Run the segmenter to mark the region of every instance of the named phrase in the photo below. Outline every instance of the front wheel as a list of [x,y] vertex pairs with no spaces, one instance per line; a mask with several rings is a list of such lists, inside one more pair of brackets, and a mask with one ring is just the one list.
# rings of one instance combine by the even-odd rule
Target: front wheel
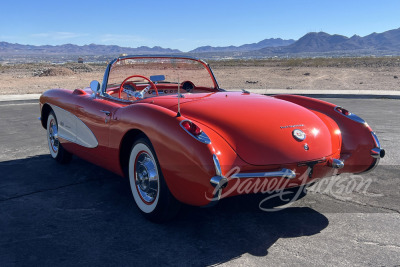
[[143,137],[137,140],[134,144],[131,151],[129,162],[129,177],[131,190],[136,204],[143,215],[148,219],[154,222],[159,223],[172,219],[178,212],[181,204],[175,199],[169,190],[161,172],[155,153],[149,140]]
[[72,154],[65,150],[62,146],[59,141],[58,134],[58,125],[56,117],[53,111],[51,111],[48,117],[47,122],[47,135],[49,150],[52,157],[58,162],[62,164],[65,164],[70,162],[72,158]]

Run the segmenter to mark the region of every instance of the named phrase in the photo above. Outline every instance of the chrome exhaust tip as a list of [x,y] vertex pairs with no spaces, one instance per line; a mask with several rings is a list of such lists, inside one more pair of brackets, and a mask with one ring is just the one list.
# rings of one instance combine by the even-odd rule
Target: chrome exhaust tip
[[374,158],[379,159],[384,157],[385,155],[385,150],[380,148],[373,148],[371,151],[371,156]]
[[342,160],[336,159],[332,159],[331,166],[333,168],[338,169],[342,169],[344,166],[344,162]]

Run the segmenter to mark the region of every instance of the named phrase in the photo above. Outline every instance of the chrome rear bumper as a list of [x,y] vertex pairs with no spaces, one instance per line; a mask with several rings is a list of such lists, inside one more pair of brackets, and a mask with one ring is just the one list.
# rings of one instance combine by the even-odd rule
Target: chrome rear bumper
[[[219,201],[221,197],[222,189],[228,185],[228,179],[222,175],[221,170],[218,159],[214,154],[213,158],[216,169],[216,176],[214,176],[210,179],[210,183],[214,188],[213,197],[209,204],[204,207],[210,207],[215,205]],[[238,173],[228,177],[232,179],[253,178],[263,178],[276,177],[280,177],[288,179],[292,179],[296,177],[296,173],[292,170],[284,168],[282,170],[278,171],[267,172],[259,173]]]
[[376,147],[372,149],[371,148],[370,154],[374,159],[374,160],[370,167],[365,171],[362,173],[368,173],[375,169],[377,166],[381,158],[383,158],[385,155],[385,150],[383,149],[382,148],[380,143],[379,140],[374,132],[371,132],[371,134],[375,142]]
[[[214,176],[210,179],[210,183],[214,188],[213,197],[209,204],[204,207],[210,207],[215,205],[219,201],[221,197],[222,189],[228,185],[228,179],[222,175],[220,166],[219,161],[216,155],[214,155],[213,159],[216,171],[216,176]],[[267,172],[259,173],[238,173],[228,177],[232,179],[253,178],[263,178],[276,177],[280,177],[288,179],[292,179],[296,177],[296,173],[292,170],[284,168],[282,170],[278,171]]]
[[211,185],[215,188],[221,189],[226,187],[228,183],[228,179],[224,177],[220,176],[215,176],[210,179],[210,181]]
[[[278,171],[267,172],[257,173],[238,173],[231,176],[229,178],[233,179],[252,178],[265,178],[276,177],[280,177],[288,179],[292,179],[296,177],[296,173],[292,170],[284,168],[282,170]],[[210,180],[211,185],[215,188],[221,189],[226,187],[228,183],[228,179],[220,175],[213,176]]]
[[383,158],[385,155],[385,151],[381,146],[378,138],[374,132],[371,132],[371,134],[375,142],[376,146],[376,147],[371,150],[371,153],[370,153],[373,158],[378,159]]
[[296,175],[294,171],[289,169],[283,168],[282,170],[278,171],[267,172],[257,173],[238,173],[231,176],[230,178],[234,179],[235,178],[263,178],[276,177],[280,177],[288,179],[292,179],[296,177]]
[[384,157],[385,155],[385,150],[380,148],[375,148],[371,150],[371,156],[374,158],[379,159]]

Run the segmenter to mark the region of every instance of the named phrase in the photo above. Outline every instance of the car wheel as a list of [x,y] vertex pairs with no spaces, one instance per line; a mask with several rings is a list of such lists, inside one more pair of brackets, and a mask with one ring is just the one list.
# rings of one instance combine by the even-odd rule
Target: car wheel
[[173,218],[178,212],[181,204],[175,199],[169,190],[161,172],[157,158],[153,148],[150,142],[147,138],[140,138],[133,144],[129,160],[129,167],[128,171],[131,189],[135,202],[141,213],[148,219],[154,222],[159,223],[167,221]]
[[64,149],[59,141],[58,136],[58,125],[56,117],[53,111],[51,111],[48,117],[47,122],[47,135],[49,150],[52,157],[58,162],[62,164],[65,164],[70,162],[72,158],[72,154],[67,151]]

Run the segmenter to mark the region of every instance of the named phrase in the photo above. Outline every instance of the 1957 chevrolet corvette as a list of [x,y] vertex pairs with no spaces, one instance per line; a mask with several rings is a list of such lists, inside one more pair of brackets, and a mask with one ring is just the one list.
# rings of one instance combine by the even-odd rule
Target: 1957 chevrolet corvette
[[385,153],[370,126],[362,119],[344,108],[319,100],[301,96],[289,95],[264,96],[247,92],[230,92],[220,88],[209,65],[202,60],[190,57],[178,56],[127,56],[117,58],[107,65],[102,84],[92,80],[90,88],[73,90],[55,89],[47,91],[40,97],[41,119],[42,126],[47,130],[48,143],[51,156],[60,163],[70,162],[72,154],[105,168],[119,175],[128,177],[135,202],[143,215],[153,221],[164,221],[175,215],[181,203],[199,206],[211,205],[223,198],[246,193],[243,186],[258,188],[274,180],[271,190],[302,186],[313,182],[317,179],[343,173],[362,173],[372,170]]

